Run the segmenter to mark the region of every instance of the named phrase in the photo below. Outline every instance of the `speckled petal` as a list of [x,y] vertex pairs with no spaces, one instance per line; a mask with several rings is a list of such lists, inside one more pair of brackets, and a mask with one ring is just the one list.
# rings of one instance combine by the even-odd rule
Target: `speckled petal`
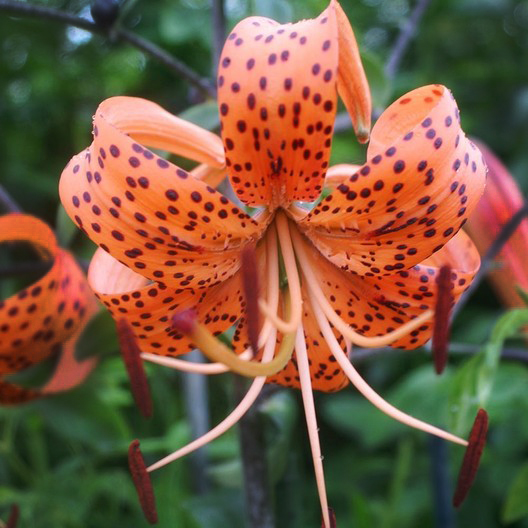
[[[171,132],[178,134],[180,120],[172,127],[171,116],[153,103],[137,100],[138,108],[134,111],[129,99],[117,98],[117,110],[114,104],[115,99],[107,101],[100,106],[94,118],[94,141],[87,150],[73,158],[62,174],[60,185],[61,199],[68,213],[93,241],[123,263],[147,277],[174,287],[204,287],[232,275],[238,268],[239,249],[247,242],[258,238],[266,225],[251,218],[222,195],[204,182],[194,179],[185,171],[166,161],[135,141],[132,137],[139,137],[158,147],[171,148],[167,137]],[[123,109],[130,106],[132,117],[126,118]]]
[[483,192],[486,170],[480,151],[468,140],[460,128],[458,109],[449,91],[442,86],[435,85],[420,88],[403,96],[389,107],[374,126],[368,153],[368,162],[341,184],[300,222],[301,227],[321,252],[342,269],[367,276],[376,276],[410,268],[440,249],[464,224]]
[[43,259],[49,261],[51,265],[50,270],[36,282],[0,303],[0,374],[4,375],[17,372],[60,352],[64,344],[78,333],[96,309],[95,300],[88,287],[84,275],[71,255],[58,247],[54,235],[47,225],[33,217],[21,214],[10,214],[0,218],[0,242],[11,241],[27,242],[36,248]]
[[[342,319],[359,333],[368,336],[381,336],[397,328],[427,310],[434,310],[436,299],[436,278],[440,267],[445,264],[452,266],[453,294],[455,302],[470,284],[480,265],[480,256],[470,239],[462,230],[444,246],[444,247],[422,263],[410,269],[385,276],[363,277],[342,271],[329,262],[313,247],[311,257],[314,268],[322,279],[321,285],[326,296]],[[432,335],[432,321],[423,325],[405,337],[395,342],[392,346],[410,349],[423,345]]]
[[265,205],[273,208],[279,204],[287,204],[294,200],[313,201],[319,196],[328,164],[337,101],[338,35],[335,5],[330,5],[319,17],[294,24],[281,25],[272,20],[259,17],[250,17],[239,23],[228,37],[220,61],[218,76],[218,97],[228,173],[237,196],[247,205]]
[[[206,289],[185,288],[176,290],[157,283],[152,283],[120,263],[111,256],[99,248],[91,261],[88,278],[90,285],[98,297],[108,309],[114,319],[125,319],[129,322],[138,341],[141,351],[161,355],[176,356],[190,351],[193,347],[189,339],[175,331],[172,326],[172,313],[191,308],[195,310],[201,323],[205,324],[212,333],[217,335],[225,331],[237,321],[244,309],[245,304],[239,272],[220,284]],[[261,248],[259,252],[259,260],[266,257]]]

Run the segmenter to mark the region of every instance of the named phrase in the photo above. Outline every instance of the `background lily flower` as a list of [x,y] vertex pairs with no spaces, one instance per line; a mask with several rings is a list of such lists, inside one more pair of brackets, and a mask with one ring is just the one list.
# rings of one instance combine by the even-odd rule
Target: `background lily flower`
[[[91,371],[95,363],[95,358],[79,362],[74,358],[75,344],[86,323],[97,310],[96,301],[89,288],[83,273],[70,253],[60,248],[51,229],[37,218],[22,214],[8,214],[0,218],[0,242],[24,242],[34,247],[43,260],[50,263],[50,269],[39,280],[8,298],[0,302],[1,325],[0,330],[0,404],[18,404],[48,394],[70,389],[82,382]],[[3,378],[43,361],[58,354],[59,359],[52,376],[42,388],[36,389],[25,388]]]
[[[479,141],[476,143],[481,151],[488,167],[488,182],[483,196],[466,227],[467,231],[471,236],[482,255],[486,252],[504,225],[524,204],[524,198],[515,180],[508,170],[486,145]],[[523,220],[517,229],[505,244],[497,259],[497,266],[489,272],[489,278],[493,287],[504,304],[510,307],[521,307],[525,305],[518,292],[517,288],[528,289],[528,270],[526,258],[526,253],[528,246],[528,220]]]
[[[116,320],[127,320],[146,359],[177,368],[212,373],[228,369],[255,378],[248,392],[232,414],[209,433],[144,470],[150,472],[204,444],[230,427],[252,405],[266,380],[302,390],[325,527],[330,525],[312,390],[337,391],[351,382],[377,407],[402,422],[463,445],[468,442],[411,417],[385,402],[361,377],[346,356],[352,345],[417,348],[430,338],[438,272],[443,265],[450,265],[455,300],[466,289],[479,266],[478,253],[467,235],[459,231],[482,194],[486,170],[481,154],[462,132],[455,100],[445,86],[425,86],[404,95],[385,111],[372,130],[366,163],[360,167],[343,165],[331,170],[330,194],[319,201],[328,167],[338,92],[351,114],[359,139],[368,139],[370,98],[351,27],[336,0],[316,19],[284,25],[256,16],[239,22],[228,38],[220,61],[217,87],[223,139],[174,117],[153,103],[140,99],[120,97],[103,102],[94,115],[94,140],[90,147],[72,159],[61,176],[60,197],[68,213],[99,247],[89,269],[89,283]],[[255,246],[254,294],[262,315],[255,358],[246,331],[249,301],[243,287],[242,252]],[[205,181],[225,172],[240,202],[259,209],[253,217]],[[189,173],[146,147],[160,148],[203,164]],[[172,357],[191,351],[196,343],[214,364],[193,365]],[[237,356],[213,337],[237,323],[233,346]],[[135,445],[133,466],[142,468]]]

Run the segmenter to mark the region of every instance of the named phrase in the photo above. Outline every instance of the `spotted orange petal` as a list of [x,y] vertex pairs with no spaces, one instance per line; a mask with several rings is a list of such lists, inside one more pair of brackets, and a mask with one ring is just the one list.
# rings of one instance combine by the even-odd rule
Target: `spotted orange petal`
[[[71,348],[86,322],[96,310],[96,304],[82,272],[71,255],[58,247],[53,233],[46,224],[31,216],[20,214],[10,214],[0,218],[0,242],[13,241],[26,242],[35,247],[43,259],[51,263],[50,270],[36,282],[4,301],[0,301],[0,376],[17,372],[44,360],[52,355]],[[35,397],[37,391],[27,391],[3,381],[1,400],[15,403]],[[64,390],[81,381],[89,371],[88,365],[69,362],[70,374],[75,376],[67,384],[55,382],[55,390]],[[60,374],[61,370],[56,370],[54,378]],[[65,364],[60,360],[57,368]]]
[[[94,120],[94,141],[88,149],[73,158],[62,174],[60,185],[61,199],[68,213],[93,241],[120,261],[149,278],[176,287],[202,287],[217,282],[233,274],[238,268],[239,251],[248,240],[258,239],[266,224],[255,221],[205,182],[190,177],[189,173],[168,162],[135,141],[136,137],[158,148],[165,148],[204,160],[206,150],[212,163],[218,156],[209,132],[203,131],[203,139],[196,131],[191,137],[198,142],[194,152],[180,137],[188,133],[188,127],[156,105],[140,99],[118,98],[104,102],[97,111]],[[170,143],[171,133],[175,139]]]
[[[335,0],[318,18],[282,25],[270,19],[259,17],[250,17],[240,22],[228,37],[220,61],[218,79],[218,95],[228,174],[237,195],[247,205],[265,205],[273,209],[279,204],[288,204],[294,200],[314,201],[321,192],[328,163],[339,87],[348,107],[352,109],[354,122],[363,127],[367,126],[365,114],[370,113],[364,102],[370,102],[366,81],[350,26]],[[355,79],[354,85],[346,86],[351,79]]]
[[484,187],[486,168],[479,150],[468,140],[460,128],[458,111],[454,99],[446,88],[437,85],[419,88],[405,95],[387,109],[373,128],[367,163],[355,171],[300,222],[301,227],[319,249],[334,263],[344,269],[366,276],[386,274],[409,268],[420,262],[442,247],[462,226],[480,198]]
[[[453,295],[455,302],[469,285],[480,265],[480,258],[478,252],[468,236],[462,230],[440,250],[428,259],[411,269],[384,276],[363,277],[342,271],[333,265],[313,248],[311,254],[312,264],[321,278],[321,285],[325,294],[340,317],[356,331],[366,336],[381,336],[396,329],[427,310],[434,310],[437,292],[436,281],[441,265],[448,264],[452,267]],[[423,345],[432,336],[432,319],[407,336],[394,342],[393,346],[410,349]]]
[[[171,313],[191,308],[195,310],[199,321],[207,326],[212,333],[217,335],[225,331],[237,321],[246,306],[239,272],[220,284],[206,289],[175,289],[156,283],[152,283],[128,268],[99,248],[91,261],[89,272],[89,282],[97,296],[109,310],[114,319],[126,319],[130,324],[142,351],[160,355],[176,356],[187,352],[194,348],[190,340],[173,329]],[[259,260],[266,258],[263,247],[257,251]]]

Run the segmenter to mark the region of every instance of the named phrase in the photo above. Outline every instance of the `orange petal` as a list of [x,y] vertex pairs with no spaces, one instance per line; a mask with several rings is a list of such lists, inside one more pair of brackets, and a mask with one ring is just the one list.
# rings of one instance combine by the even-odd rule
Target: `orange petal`
[[300,223],[315,245],[334,263],[344,269],[367,276],[384,274],[412,267],[442,247],[462,226],[480,198],[484,187],[486,168],[479,151],[465,136],[460,128],[457,107],[449,91],[441,86],[427,86],[406,94],[387,109],[374,126],[368,153],[369,161],[311,211]]
[[0,241],[21,241],[28,242],[35,246],[45,259],[53,262],[50,270],[35,283],[0,303],[0,375],[16,372],[39,362],[60,351],[64,343],[75,335],[91,315],[95,307],[95,300],[89,290],[85,277],[71,255],[58,247],[52,231],[41,221],[31,216],[19,214],[10,214],[0,218]]
[[200,127],[171,114],[158,105],[150,101],[140,98],[119,96],[106,99],[99,107],[98,112],[103,114],[108,122],[140,143],[155,148],[168,151],[186,158],[204,163],[218,169],[224,168],[225,162],[222,142],[218,136]]
[[[117,98],[117,111],[113,100],[105,101],[97,111],[94,120],[94,141],[88,149],[73,159],[63,172],[60,183],[61,199],[68,213],[93,241],[120,261],[151,279],[177,287],[205,286],[232,275],[238,268],[239,249],[249,240],[258,238],[266,225],[257,222],[206,183],[190,177],[188,173],[166,161],[134,141],[128,134],[133,134],[160,146],[160,140],[153,135],[153,123],[160,128],[169,117],[156,105],[136,99],[140,111],[134,111],[129,99]],[[129,108],[134,118],[134,127],[123,116],[124,108]]]
[[0,380],[0,404],[5,405],[16,405],[33,400],[41,396],[41,393],[37,390],[25,388],[12,383]]
[[[515,180],[504,165],[500,161],[482,142],[475,142],[482,152],[489,169],[486,189],[480,202],[466,224],[466,228],[482,255],[486,252],[504,225],[524,204],[523,196]],[[499,265],[490,272],[489,276],[493,286],[505,305],[511,307],[521,307],[525,304],[518,294],[517,287],[528,290],[528,263],[526,256],[528,245],[528,220],[524,219],[517,229],[504,246],[497,259]]]
[[248,205],[266,205],[273,209],[279,204],[288,204],[295,200],[314,201],[321,192],[329,157],[337,100],[336,90],[338,71],[338,33],[335,9],[333,4],[317,18],[292,24],[281,25],[272,20],[259,17],[248,18],[239,23],[228,37],[220,60],[218,80],[218,94],[227,167],[230,179],[238,197]]
[[171,312],[192,308],[196,310],[199,320],[206,325],[211,332],[217,335],[225,331],[237,321],[244,304],[240,275],[236,274],[219,285],[204,289],[197,290],[189,288],[175,290],[160,284],[151,283],[128,268],[100,249],[95,254],[90,265],[89,274],[89,282],[96,295],[108,309],[115,320],[124,319],[131,325],[141,351],[160,355],[177,356],[193,349],[192,342],[186,337],[176,332],[172,325]]
[[[393,330],[429,309],[434,309],[437,295],[436,279],[442,265],[448,264],[452,267],[453,297],[456,301],[469,285],[480,265],[480,259],[477,251],[465,232],[461,232],[432,257],[408,270],[385,276],[364,277],[344,272],[333,265],[312,247],[311,254],[312,264],[321,278],[321,285],[325,294],[340,317],[356,331],[367,336],[381,336]],[[429,321],[405,337],[395,342],[392,346],[410,349],[423,345],[431,336],[433,324]]]
[[372,107],[369,86],[363,67],[354,33],[346,15],[338,2],[333,0],[331,5],[335,8],[337,19],[339,54],[339,59],[337,87],[339,94],[345,105],[352,121],[353,126],[359,141],[363,143],[367,142],[369,138],[371,121]]

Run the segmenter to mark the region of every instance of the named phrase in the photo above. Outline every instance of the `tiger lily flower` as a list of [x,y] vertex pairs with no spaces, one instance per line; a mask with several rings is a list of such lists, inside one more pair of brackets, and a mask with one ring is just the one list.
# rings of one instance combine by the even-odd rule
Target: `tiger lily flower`
[[[95,363],[92,358],[78,363],[74,356],[76,342],[87,322],[98,309],[95,297],[88,286],[85,276],[70,253],[60,248],[51,229],[39,219],[28,215],[14,213],[0,217],[0,242],[26,242],[36,249],[43,260],[50,263],[50,270],[35,283],[4,300],[0,301],[0,404],[18,404],[49,394],[70,389],[82,382],[91,371]],[[36,389],[25,388],[4,378],[58,354],[60,358],[52,376],[42,388]]]
[[[503,227],[517,211],[524,206],[524,198],[515,180],[504,165],[485,144],[478,140],[477,144],[483,155],[489,170],[488,175],[488,181],[485,192],[474,213],[466,225],[466,231],[471,235],[481,255],[485,254]],[[528,264],[526,260],[526,253],[528,246],[528,220],[524,219],[504,246],[497,259],[498,266],[489,273],[491,284],[504,305],[510,307],[524,307],[525,303],[519,294],[518,287],[528,291]]]
[[[430,339],[440,266],[450,265],[454,300],[466,289],[479,266],[479,255],[467,235],[460,230],[482,194],[486,170],[481,155],[461,131],[456,103],[445,86],[424,86],[401,97],[384,112],[372,130],[365,165],[328,167],[338,93],[348,109],[359,140],[369,139],[370,97],[353,32],[338,2],[333,0],[319,18],[285,25],[257,16],[241,21],[228,37],[219,63],[218,96],[222,138],[169,114],[153,102],[121,96],[104,101],[95,112],[92,145],[71,160],[61,176],[60,197],[70,216],[99,247],[91,263],[88,282],[117,321],[127,321],[146,359],[175,368],[211,374],[230,370],[254,378],[246,396],[227,418],[207,434],[145,469],[136,444],[131,447],[131,467],[149,519],[154,522],[151,493],[145,493],[145,471],[151,472],[205,444],[237,422],[255,400],[266,381],[301,389],[325,527],[331,527],[312,390],[338,391],[351,382],[372,403],[397,420],[462,445],[467,441],[409,416],[389,404],[368,385],[347,358],[353,345],[376,347],[388,345],[412,349]],[[148,145],[199,163],[188,172],[147,149]],[[176,357],[190,350],[197,345],[214,363],[199,366]],[[237,204],[214,187],[226,174],[237,199]],[[236,324],[232,351],[214,337]],[[242,263],[246,251],[253,251],[256,264],[251,272]],[[247,326],[259,328],[256,340]],[[325,184],[330,193],[321,199]],[[244,286],[253,281],[253,291]]]

